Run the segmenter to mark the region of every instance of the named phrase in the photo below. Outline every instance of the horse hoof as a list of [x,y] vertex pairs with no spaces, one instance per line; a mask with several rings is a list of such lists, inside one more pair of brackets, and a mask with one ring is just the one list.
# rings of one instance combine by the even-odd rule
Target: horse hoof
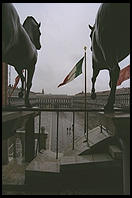
[[23,98],[23,92],[19,92],[18,95],[19,98]]
[[29,108],[33,107],[32,106],[29,101],[25,101],[25,106]]
[[107,106],[104,106],[104,113],[114,113],[114,107],[109,105],[105,105]]
[[96,93],[92,93],[91,96],[91,97],[94,101],[96,98]]
[[33,106],[30,104],[25,104],[26,107],[31,108]]

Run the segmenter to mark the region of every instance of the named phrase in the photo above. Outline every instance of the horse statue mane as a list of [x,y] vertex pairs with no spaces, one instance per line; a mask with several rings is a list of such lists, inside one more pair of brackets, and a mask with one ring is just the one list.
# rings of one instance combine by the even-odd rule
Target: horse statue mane
[[40,23],[36,23],[38,22],[31,16],[26,18],[23,25],[21,25],[18,13],[12,3],[3,3],[2,6],[2,61],[13,66],[17,72],[21,79],[22,83],[21,93],[22,92],[23,92],[24,83],[25,79],[23,75],[23,69],[25,69],[28,71],[27,82],[27,88],[25,98],[25,106],[31,106],[29,102],[29,95],[30,89],[32,85],[32,80],[34,73],[38,55],[37,52],[41,47],[40,40],[40,36],[41,34],[39,29],[40,27]]
[[91,95],[92,99],[96,99],[95,86],[95,82],[100,70],[106,69],[109,71],[110,79],[109,85],[110,87],[110,92],[107,103],[104,107],[104,111],[108,113],[109,112],[114,112],[115,95],[117,83],[119,76],[120,69],[119,64],[120,60],[121,61],[129,55],[130,51],[130,4],[128,3],[102,3],[97,13],[94,26],[88,25],[91,30],[90,36],[91,40],[92,60],[93,73],[92,80],[92,93]]

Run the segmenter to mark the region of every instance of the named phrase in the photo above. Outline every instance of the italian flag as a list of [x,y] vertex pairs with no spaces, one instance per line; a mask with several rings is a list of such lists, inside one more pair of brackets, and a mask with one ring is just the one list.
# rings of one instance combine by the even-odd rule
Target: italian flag
[[130,65],[127,66],[121,70],[120,71],[119,78],[117,84],[117,86],[121,85],[122,82],[130,78]]
[[73,80],[82,73],[82,65],[84,57],[83,57],[79,60],[78,64],[77,62],[76,64],[69,74],[66,76],[62,83],[57,86],[59,87],[68,83]]

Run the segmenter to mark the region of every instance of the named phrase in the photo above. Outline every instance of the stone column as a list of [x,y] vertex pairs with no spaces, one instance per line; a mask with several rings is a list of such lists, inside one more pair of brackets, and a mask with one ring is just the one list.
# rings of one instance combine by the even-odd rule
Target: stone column
[[8,164],[9,160],[8,159],[8,139],[3,139],[2,142],[2,165],[4,165]]
[[6,63],[2,63],[2,106],[4,106],[8,104],[8,65]]
[[123,152],[123,163],[122,161],[123,165],[123,189],[124,195],[130,195],[130,139],[120,139],[121,144]]
[[34,118],[35,117],[31,116],[30,117],[27,121],[25,127],[25,132],[26,130],[25,137],[25,162],[29,162],[34,158],[35,154],[35,147],[34,132]]
[[99,113],[100,115],[100,120],[101,124],[108,128],[112,135],[120,142],[122,149],[123,156],[122,160],[123,170],[123,194],[126,195],[130,195],[130,113],[116,112],[118,113],[109,114]]

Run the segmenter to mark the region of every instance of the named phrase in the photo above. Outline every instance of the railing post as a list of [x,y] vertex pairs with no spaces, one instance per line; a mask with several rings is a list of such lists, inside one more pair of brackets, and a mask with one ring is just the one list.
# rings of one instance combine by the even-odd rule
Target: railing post
[[39,113],[39,134],[38,139],[39,151],[40,153],[40,139],[41,127],[41,110]]
[[86,127],[87,135],[87,144],[89,147],[88,136],[88,110],[86,116],[87,114],[86,118],[87,116],[87,123]]
[[58,133],[59,119],[59,111],[57,111],[57,130],[56,143],[56,159],[58,159]]
[[41,129],[41,111],[39,111],[39,132],[37,141],[36,152],[36,156],[39,150],[40,153],[40,139],[41,131],[40,133]]
[[101,132],[99,133],[102,133],[102,123],[100,126]]
[[75,112],[73,110],[73,123],[72,127],[73,137],[73,145],[72,149],[74,150],[74,129],[75,117]]

